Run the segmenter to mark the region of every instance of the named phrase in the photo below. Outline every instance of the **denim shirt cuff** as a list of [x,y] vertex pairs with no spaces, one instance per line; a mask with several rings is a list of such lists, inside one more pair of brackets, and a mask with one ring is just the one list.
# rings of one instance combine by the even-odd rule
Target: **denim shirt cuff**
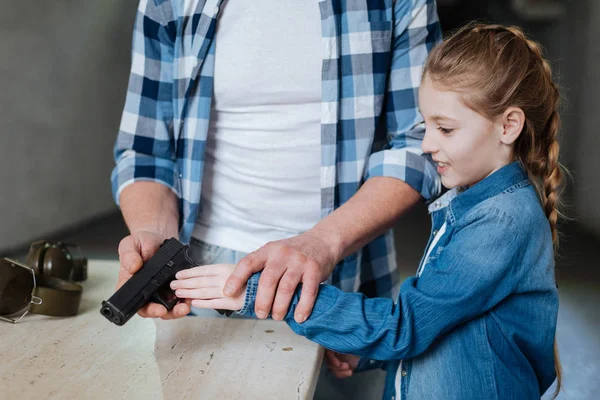
[[259,278],[260,278],[260,273],[255,273],[248,279],[247,284],[245,299],[242,309],[236,312],[238,314],[247,316],[251,317],[255,317],[254,307]]
[[385,367],[385,362],[383,361],[375,360],[364,357],[361,357],[355,370],[353,371],[356,373],[377,369],[381,369]]

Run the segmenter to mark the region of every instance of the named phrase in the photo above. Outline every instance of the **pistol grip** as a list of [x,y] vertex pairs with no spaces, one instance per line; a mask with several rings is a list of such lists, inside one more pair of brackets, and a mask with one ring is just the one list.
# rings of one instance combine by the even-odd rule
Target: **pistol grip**
[[150,299],[150,301],[160,304],[166,307],[168,311],[171,311],[178,302],[180,300],[176,296],[174,291],[170,288],[169,283],[167,283],[157,290],[154,294]]

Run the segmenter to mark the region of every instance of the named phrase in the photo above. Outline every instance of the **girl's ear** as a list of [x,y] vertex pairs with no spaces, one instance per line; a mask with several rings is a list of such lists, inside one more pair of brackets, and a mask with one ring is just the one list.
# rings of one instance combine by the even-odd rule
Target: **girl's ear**
[[501,140],[504,144],[511,145],[514,143],[521,133],[525,122],[525,115],[522,109],[517,107],[510,107],[503,113],[502,119],[503,131],[501,136]]

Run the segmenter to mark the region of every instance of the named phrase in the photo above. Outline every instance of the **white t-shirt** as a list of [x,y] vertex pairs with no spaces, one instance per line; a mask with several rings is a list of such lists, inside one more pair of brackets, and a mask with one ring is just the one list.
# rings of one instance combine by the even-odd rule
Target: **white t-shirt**
[[311,0],[255,0],[251,1],[226,1],[221,8],[216,33],[214,91],[202,181],[201,211],[192,236],[206,242],[244,252],[254,251],[267,242],[297,235],[313,227],[321,218],[320,192],[321,126],[321,71],[322,63],[321,24],[318,2]]

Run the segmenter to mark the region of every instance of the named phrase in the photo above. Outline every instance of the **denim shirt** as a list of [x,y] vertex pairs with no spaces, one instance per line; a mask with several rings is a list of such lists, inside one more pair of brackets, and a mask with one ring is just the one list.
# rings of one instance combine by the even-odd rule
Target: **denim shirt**
[[[553,349],[558,309],[558,297],[554,272],[554,256],[550,227],[537,195],[520,163],[515,162],[504,167],[461,193],[449,192],[433,204],[431,244],[443,223],[445,228],[426,259],[421,260],[420,275],[404,280],[396,302],[386,298],[368,298],[359,293],[346,293],[330,285],[321,285],[312,314],[303,324],[296,323],[293,317],[301,292],[301,286],[295,293],[285,321],[297,333],[329,349],[362,356],[358,369],[379,365],[388,371],[383,399],[539,399],[555,379]],[[239,313],[254,317],[254,303],[259,274],[254,274],[248,282],[245,305]],[[396,393],[395,379],[400,365],[401,393]],[[455,196],[445,207],[444,198]]]

